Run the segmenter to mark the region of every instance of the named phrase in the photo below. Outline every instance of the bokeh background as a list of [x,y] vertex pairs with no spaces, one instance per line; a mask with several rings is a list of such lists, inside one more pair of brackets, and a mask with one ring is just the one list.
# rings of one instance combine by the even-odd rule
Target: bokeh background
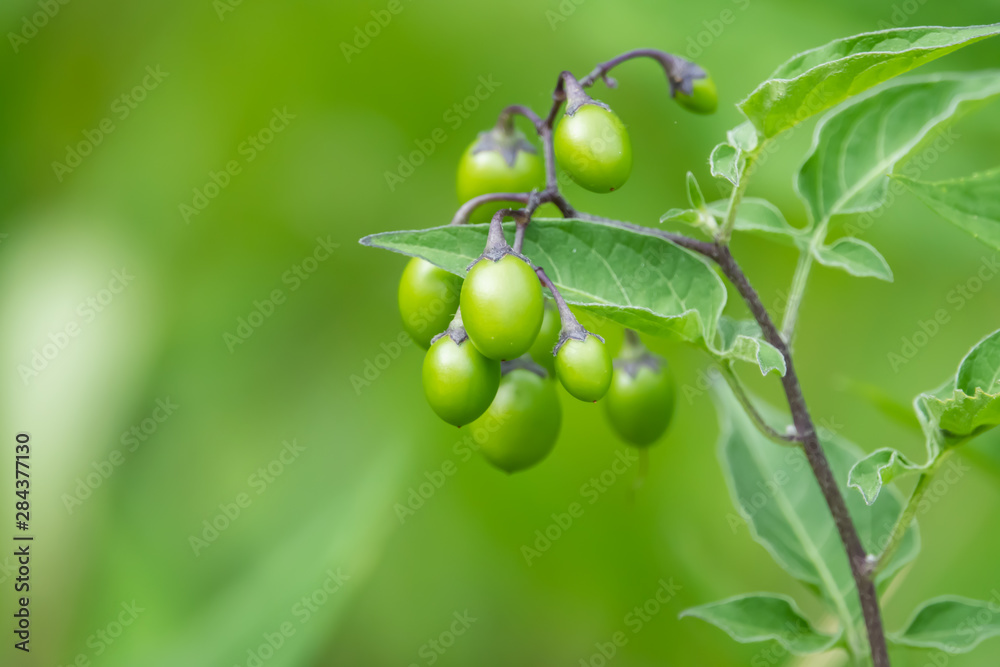
[[[299,665],[601,665],[598,646],[623,630],[628,640],[608,665],[785,665],[786,657],[769,645],[739,646],[705,623],[677,617],[683,608],[744,592],[768,590],[793,594],[819,624],[823,608],[776,566],[734,514],[715,456],[716,420],[706,386],[707,357],[678,343],[652,343],[670,359],[682,390],[670,434],[652,450],[648,480],[634,493],[635,465],[590,503],[580,487],[609,469],[620,448],[597,406],[563,397],[564,429],[555,451],[540,467],[511,477],[498,473],[460,443],[469,435],[437,421],[420,395],[420,350],[400,346],[395,289],[404,258],[356,244],[368,232],[444,224],[457,206],[453,169],[462,151],[506,103],[519,102],[544,110],[559,70],[579,73],[631,47],[650,46],[685,54],[712,71],[720,91],[720,113],[696,118],[672,103],[656,66],[640,61],[618,70],[619,90],[598,90],[630,126],[637,164],[627,188],[605,197],[566,187],[579,208],[653,225],[664,210],[684,203],[684,173],[691,169],[715,197],[706,155],[739,117],[733,105],[790,54],[849,34],[897,25],[989,23],[1000,19],[1000,3],[929,0],[622,2],[588,0],[506,3],[186,0],[164,3],[5,0],[0,7],[0,304],[2,480],[12,480],[13,435],[22,429],[33,436],[33,638],[30,656],[0,647],[2,665],[210,666]],[[904,195],[862,235],[882,251],[896,274],[892,285],[817,268],[801,316],[796,361],[815,417],[870,450],[888,445],[919,456],[923,444],[906,415],[911,397],[945,379],[971,345],[998,326],[1000,279],[986,283],[960,306],[948,297],[994,255]],[[996,527],[1000,442],[986,439],[960,455],[967,471],[920,515],[925,550],[886,601],[887,626],[898,629],[918,602],[948,592],[986,600],[1000,590]],[[923,172],[927,178],[958,176],[996,165],[1000,128],[995,104],[957,124],[958,141]],[[810,141],[810,128],[789,135],[757,175],[751,194],[773,198],[794,225],[805,222],[790,179]],[[779,312],[795,260],[787,250],[739,237],[734,249],[770,307]],[[530,565],[521,553],[570,503],[583,501],[584,513]],[[927,71],[998,66],[1000,41],[967,48],[927,67]],[[951,318],[897,369],[888,360],[942,307]],[[392,188],[386,178],[438,128],[446,137]],[[677,593],[636,630],[626,615],[655,596],[664,581]],[[0,551],[0,610],[7,619],[13,603],[11,557]],[[997,665],[1000,639],[948,665]],[[899,650],[894,665],[928,665],[925,653]],[[777,383],[748,375],[755,390],[777,402]],[[386,23],[367,42],[357,39],[374,13]],[[415,493],[427,496],[411,515],[397,511]],[[841,664],[836,654],[789,664]]]

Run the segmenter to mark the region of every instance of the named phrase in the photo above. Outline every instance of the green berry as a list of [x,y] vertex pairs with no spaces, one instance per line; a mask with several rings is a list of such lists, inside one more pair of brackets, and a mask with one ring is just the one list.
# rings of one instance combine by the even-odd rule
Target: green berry
[[467,338],[458,344],[449,334],[445,334],[433,343],[425,356],[422,373],[425,396],[434,412],[445,421],[458,427],[471,422],[485,412],[495,397],[499,385],[501,370],[499,362],[485,358]]
[[403,272],[398,289],[398,305],[405,329],[415,342],[425,349],[429,348],[431,339],[446,329],[451,321],[458,306],[458,297],[462,283],[461,278],[438,267],[423,259],[414,257],[409,262]]
[[671,421],[675,404],[675,388],[672,374],[663,359],[651,356],[640,362],[615,361],[615,370],[611,384],[604,401],[607,416],[614,429],[624,441],[636,446],[643,447],[651,444],[662,436]]
[[718,104],[717,89],[714,80],[707,73],[705,77],[694,79],[693,84],[692,95],[687,95],[678,90],[675,96],[676,101],[689,110],[701,114],[710,114],[716,111]]
[[612,362],[605,345],[598,337],[588,333],[583,340],[568,338],[561,346],[556,355],[556,374],[565,389],[576,398],[586,401],[596,401],[603,397],[611,384],[613,372]]
[[480,450],[486,459],[500,469],[510,473],[531,467],[546,457],[552,449],[558,437],[561,424],[561,408],[553,380],[544,378],[531,370],[519,368],[507,372],[502,379],[495,398],[486,413],[474,423],[473,428],[481,427],[488,435],[480,445]]
[[628,133],[624,125],[615,113],[604,107],[594,103],[585,103],[577,108],[573,114],[564,116],[555,131],[554,138],[555,155],[559,163],[576,183],[589,190],[596,192],[609,192],[621,188],[629,177],[632,167],[632,149]]
[[512,360],[529,351],[539,332],[544,315],[544,298],[538,277],[528,263],[516,255],[506,254],[496,261],[483,257],[470,269],[461,290],[460,305],[465,328],[476,347],[488,358],[498,360]]
[[561,326],[558,310],[554,307],[550,301],[545,301],[543,321],[539,332],[529,351],[533,360],[544,368],[552,375],[555,371],[555,361],[554,348],[558,342]]

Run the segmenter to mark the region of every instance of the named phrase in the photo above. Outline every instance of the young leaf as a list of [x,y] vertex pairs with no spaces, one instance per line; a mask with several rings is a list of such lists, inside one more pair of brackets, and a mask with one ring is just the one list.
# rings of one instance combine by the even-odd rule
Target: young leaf
[[897,450],[890,448],[884,448],[875,451],[857,462],[851,469],[848,476],[848,485],[860,491],[866,503],[871,506],[878,497],[883,486],[895,479],[910,473],[923,470],[924,466],[913,463]]
[[[734,225],[734,230],[763,236],[785,245],[799,245],[803,238],[802,232],[788,224],[779,209],[769,201],[759,198],[745,197],[737,210],[737,215]],[[708,211],[721,221],[725,218],[729,204],[728,200],[717,200],[706,205]]]
[[1000,424],[1000,334],[1000,329],[981,340],[963,359],[955,376],[935,391],[920,394],[915,401],[916,410],[931,444],[931,456],[935,456],[941,446],[952,446],[963,442],[985,430]]
[[1000,167],[965,178],[931,183],[919,181],[897,175],[892,176],[902,183],[938,214],[989,247],[1000,250]]
[[719,143],[710,154],[710,171],[713,176],[726,179],[735,186],[739,184],[745,165],[745,156],[741,150],[727,143]]
[[[568,302],[592,314],[605,317],[630,328],[656,336],[677,336],[692,341],[713,340],[718,320],[726,301],[726,290],[718,275],[701,257],[657,236],[609,224],[569,219],[534,219],[526,230],[523,251],[537,266],[543,267]],[[464,275],[469,264],[478,258],[485,244],[488,225],[449,225],[424,230],[385,232],[360,239],[363,244],[423,258],[455,274]],[[513,238],[512,224],[506,227],[507,238]]]
[[978,389],[990,394],[1000,393],[1000,329],[986,337],[974,346],[961,362],[956,377],[956,388],[968,394],[974,394]]
[[841,633],[830,635],[817,631],[803,615],[793,600],[785,596],[769,593],[754,593],[741,595],[686,610],[680,614],[681,618],[690,616],[702,619],[720,628],[738,642],[747,643],[775,640],[790,653],[801,655],[820,652],[830,649],[837,641]]
[[978,388],[971,396],[957,389],[950,398],[943,400],[933,397],[927,397],[924,402],[938,428],[962,441],[983,431],[1000,424],[1000,395],[987,394]]
[[837,40],[797,55],[779,67],[743,101],[738,106],[765,138],[770,138],[794,126],[805,119],[871,87],[946,54],[1000,32],[1000,24],[966,27],[922,27],[900,28],[861,34]]
[[889,84],[828,114],[817,125],[811,150],[800,170],[796,182],[796,189],[808,208],[813,223],[826,221],[834,215],[873,210],[885,201],[888,185],[887,174],[931,132],[973,104],[1000,94],[1000,71],[971,73],[952,73],[910,78]]
[[705,200],[700,187],[694,174],[690,170],[687,174],[686,179],[689,202],[692,208],[697,209],[702,209],[705,205]]
[[686,209],[672,208],[665,212],[660,218],[660,223],[681,223],[694,226],[698,226],[701,222],[701,215],[698,211],[691,209]]
[[[721,428],[719,452],[723,470],[734,504],[748,524],[753,538],[764,546],[779,564],[794,577],[817,588],[843,621],[848,644],[857,647],[859,634],[857,627],[861,614],[853,579],[831,515],[802,451],[777,446],[757,430],[727,387],[715,385],[715,393]],[[884,491],[880,503],[868,507],[858,493],[846,494],[845,499],[862,541],[869,552],[877,552],[902,510],[902,499],[892,488]],[[824,438],[823,446],[840,487],[847,489],[848,471],[864,454],[854,445],[840,437]],[[903,543],[886,569],[881,572],[878,582],[884,582],[915,557],[920,545],[916,525],[905,534]],[[755,401],[763,417],[776,428],[784,420],[774,409]]]
[[763,339],[759,325],[753,320],[735,320],[723,315],[718,322],[720,345],[719,350],[709,349],[716,358],[743,361],[757,365],[764,376],[773,371],[778,371],[779,375],[784,376],[786,369],[785,361],[779,350]]
[[816,248],[813,253],[818,262],[826,266],[840,268],[854,276],[861,277],[873,277],[889,282],[893,282],[893,274],[885,259],[875,248],[865,241],[850,237],[844,237],[827,246],[821,246]]
[[914,647],[939,649],[948,653],[965,653],[971,651],[982,641],[1000,634],[1000,600],[980,601],[954,596],[943,596],[926,601],[917,609],[904,630],[889,637],[896,643]]

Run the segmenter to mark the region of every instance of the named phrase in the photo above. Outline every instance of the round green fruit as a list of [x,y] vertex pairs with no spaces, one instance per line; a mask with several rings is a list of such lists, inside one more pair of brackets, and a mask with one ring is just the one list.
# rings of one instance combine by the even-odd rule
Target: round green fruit
[[717,90],[714,80],[709,75],[693,80],[693,88],[691,96],[679,91],[675,94],[676,101],[689,110],[700,114],[710,114],[716,111],[718,104]]
[[508,254],[495,261],[485,258],[479,260],[469,271],[461,290],[460,303],[464,326],[473,343],[488,358],[498,360],[512,360],[529,351],[539,332],[544,315],[544,298],[539,280],[533,269],[520,257]]
[[593,192],[609,192],[621,188],[629,177],[632,167],[632,149],[628,133],[623,123],[614,112],[595,104],[582,104],[572,115],[566,114],[555,130],[554,139],[555,154],[559,163],[576,183]]
[[398,289],[398,304],[404,327],[407,332],[418,345],[425,349],[429,348],[431,339],[448,328],[458,306],[458,299],[463,279],[415,256],[409,262],[403,272]]
[[529,468],[544,459],[552,449],[557,439],[561,424],[561,408],[553,380],[544,378],[530,370],[519,368],[510,371],[503,376],[495,398],[486,413],[473,424],[474,429],[482,428],[488,435],[480,445],[480,451],[488,461],[500,469],[510,473]]
[[675,389],[672,373],[661,359],[658,364],[652,365],[644,362],[623,364],[617,362],[612,382],[604,401],[607,416],[614,429],[624,441],[636,446],[648,446],[661,437],[669,425],[674,411],[675,399]]
[[424,359],[422,374],[424,392],[428,402],[436,414],[445,421],[456,426],[470,423],[486,411],[495,397],[500,381],[501,370],[500,363],[486,358],[478,351],[468,338],[457,344],[447,333],[432,344]]
[[[465,202],[479,195],[502,192],[512,192],[521,193],[544,188],[545,182],[544,162],[539,154],[524,138],[521,132],[503,136],[497,130],[481,133],[479,138],[469,146],[460,159],[457,172],[457,190],[459,202]],[[520,208],[524,205],[516,202],[497,202],[489,204],[496,209],[507,207]]]
[[555,346],[558,342],[561,326],[560,317],[558,311],[550,302],[546,300],[541,328],[529,351],[533,360],[544,368],[552,375],[555,371],[555,356],[553,352]]
[[612,362],[604,343],[594,335],[588,334],[583,341],[572,338],[567,339],[557,352],[555,362],[557,376],[564,387],[572,396],[584,401],[597,401],[605,395],[612,381],[613,369]]

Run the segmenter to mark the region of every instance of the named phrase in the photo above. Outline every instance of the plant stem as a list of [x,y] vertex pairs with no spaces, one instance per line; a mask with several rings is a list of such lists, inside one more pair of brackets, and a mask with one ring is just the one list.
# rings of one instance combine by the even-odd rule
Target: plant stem
[[768,424],[756,409],[731,365],[725,362],[719,365],[723,377],[746,412],[761,433],[777,444],[784,446],[795,446],[798,441],[797,435],[787,435],[779,433]]
[[889,563],[901,544],[904,537],[915,517],[922,499],[929,487],[935,473],[941,462],[949,455],[951,451],[944,451],[928,469],[921,473],[905,507],[893,528],[888,541],[877,560],[871,568],[871,575],[874,579]]
[[740,293],[761,329],[766,340],[780,351],[786,362],[786,374],[781,380],[795,428],[811,468],[830,511],[847,554],[850,567],[858,592],[872,656],[874,667],[886,667],[890,665],[874,579],[869,575],[866,551],[861,542],[837,482],[820,443],[799,383],[789,348],[768,314],[759,297],[726,245],[716,244],[712,258]]
[[753,162],[754,154],[750,153],[747,157],[738,185],[735,185],[730,197],[726,218],[716,238],[721,243],[728,243],[735,223],[737,210],[741,202],[749,180],[747,174]]
[[798,314],[808,281],[812,264],[814,260],[814,252],[825,240],[828,222],[824,220],[818,224],[809,240],[807,247],[800,249],[800,253],[792,281],[782,320],[781,330],[785,340],[791,343],[797,322]]

